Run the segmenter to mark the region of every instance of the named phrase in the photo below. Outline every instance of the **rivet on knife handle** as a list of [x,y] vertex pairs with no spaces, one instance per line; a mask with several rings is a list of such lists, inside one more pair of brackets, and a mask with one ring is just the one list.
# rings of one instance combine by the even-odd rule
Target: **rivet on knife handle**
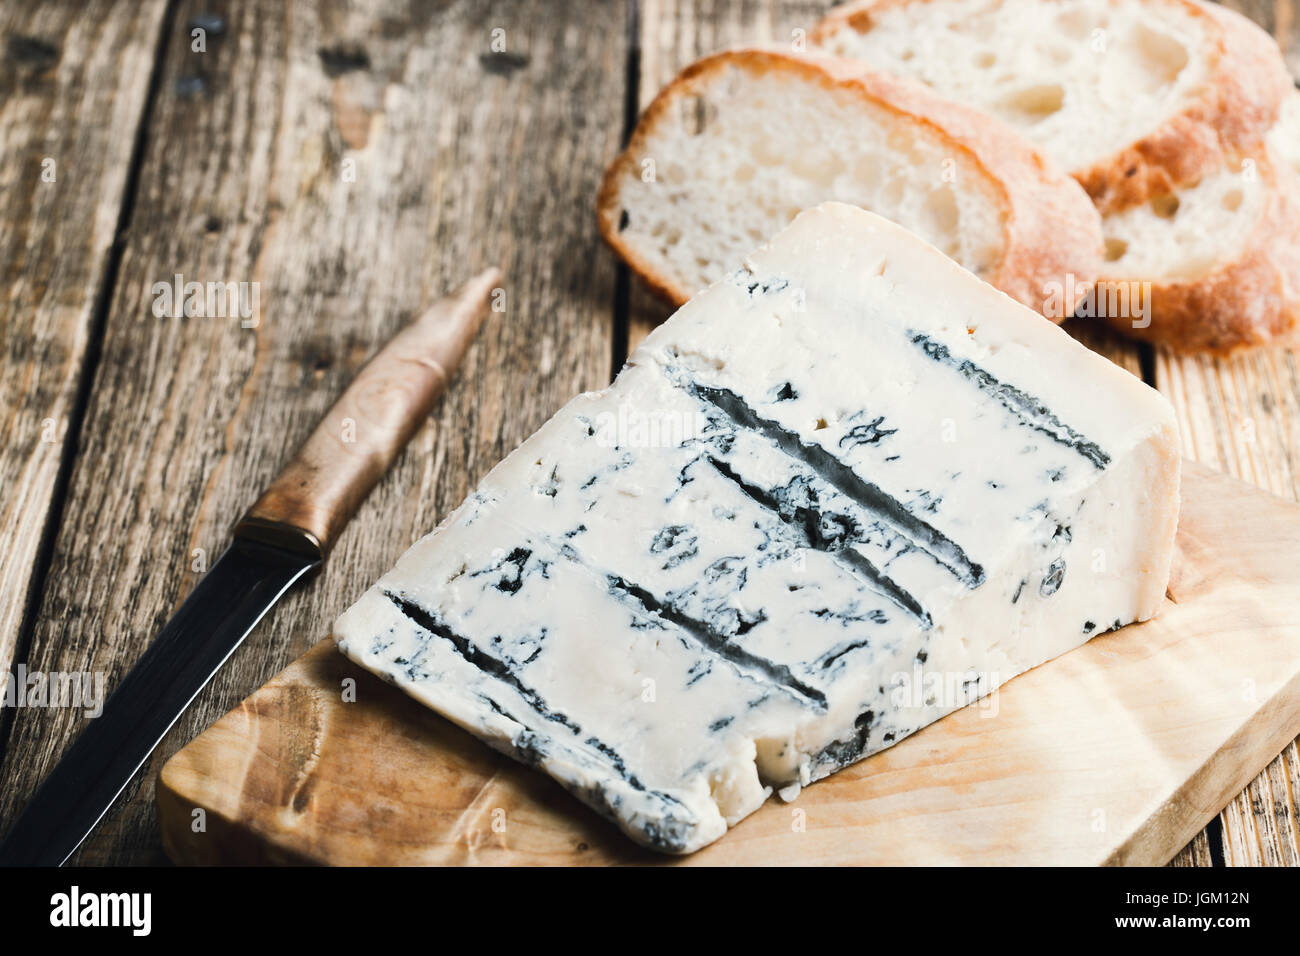
[[474,337],[486,313],[490,295],[503,277],[494,267],[478,275],[432,306],[418,319],[401,331],[365,366],[277,478],[235,526],[234,535],[305,553],[323,560],[347,521],[430,413]]

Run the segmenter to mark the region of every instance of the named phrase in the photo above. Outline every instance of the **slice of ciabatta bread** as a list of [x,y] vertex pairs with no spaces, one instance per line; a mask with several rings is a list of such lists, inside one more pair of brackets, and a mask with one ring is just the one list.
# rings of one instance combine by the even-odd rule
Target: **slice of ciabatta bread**
[[1108,251],[1094,311],[1123,333],[1180,350],[1226,354],[1245,347],[1295,342],[1300,321],[1300,174],[1278,151],[1261,145],[1254,156],[1241,156],[1192,186],[1181,188],[1102,219]]
[[860,0],[834,11],[813,30],[813,41],[834,54],[858,59],[871,68],[919,79],[938,94],[996,116],[1041,148],[1050,159],[1076,176],[1104,213],[1137,204],[1212,174],[1240,152],[1252,148],[1274,124],[1292,82],[1273,39],[1240,14],[1197,0]]
[[1081,188],[1001,123],[927,93],[919,84],[866,71],[858,64],[819,54],[804,56],[754,47],[717,53],[688,67],[647,107],[626,149],[608,169],[598,199],[598,222],[605,239],[650,285],[678,305],[718,278],[749,250],[782,230],[801,210],[831,199],[863,207],[901,224],[1010,296],[1058,321],[1074,309],[1050,290],[1096,279],[1102,250],[1099,216]]

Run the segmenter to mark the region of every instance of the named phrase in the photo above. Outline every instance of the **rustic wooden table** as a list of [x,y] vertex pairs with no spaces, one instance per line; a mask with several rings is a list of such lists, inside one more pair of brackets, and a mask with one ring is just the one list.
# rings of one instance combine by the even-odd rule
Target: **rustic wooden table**
[[[577,391],[603,386],[634,344],[669,311],[629,280],[597,240],[592,206],[598,179],[634,114],[683,63],[731,42],[787,40],[814,23],[828,4],[806,0],[633,0],[599,3],[219,0],[5,0],[0,18],[0,671],[100,671],[113,686],[227,542],[228,529],[377,345],[440,291],[492,262],[506,268],[507,310],[491,317],[453,389],[352,523],[320,578],[285,598],[196,701],[75,857],[79,864],[163,863],[152,802],[155,775],[163,760],[303,651],[333,617],[504,455]],[[1180,358],[1077,328],[1076,333],[1168,395],[1180,414],[1186,455],[1300,501],[1300,352],[1266,351],[1227,362]],[[1175,865],[1300,864],[1300,754],[1295,741],[1176,858]],[[4,830],[85,719],[79,709],[0,709],[0,831]],[[182,281],[258,283],[257,323],[232,317],[156,318],[154,283],[172,283]],[[1278,37],[1294,73],[1300,75],[1298,0],[1230,0]]]

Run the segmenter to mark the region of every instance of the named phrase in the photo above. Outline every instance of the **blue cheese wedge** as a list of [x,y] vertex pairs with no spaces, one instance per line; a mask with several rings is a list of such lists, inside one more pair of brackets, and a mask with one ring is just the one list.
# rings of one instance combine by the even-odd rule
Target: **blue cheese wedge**
[[339,649],[492,746],[548,774],[643,845],[674,853],[691,852],[717,839],[779,789],[787,794],[877,751],[1100,633],[1155,614],[1166,589],[1177,517],[1179,461],[1173,412],[1163,397],[898,227],[852,206],[827,204],[806,212],[730,276],[697,296],[644,341],[611,388],[577,397],[503,462],[439,528],[412,547],[335,625]]

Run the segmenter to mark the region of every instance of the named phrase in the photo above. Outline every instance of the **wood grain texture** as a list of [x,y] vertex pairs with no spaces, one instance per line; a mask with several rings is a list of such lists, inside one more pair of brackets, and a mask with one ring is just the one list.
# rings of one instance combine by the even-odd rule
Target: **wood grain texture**
[[[322,621],[331,620],[493,465],[574,393],[609,380],[614,263],[598,254],[588,209],[605,159],[618,148],[618,125],[598,119],[620,114],[626,37],[624,6],[460,2],[413,6],[399,0],[297,4],[254,0],[224,4],[227,30],[193,53],[188,25],[207,5],[182,2],[165,45],[161,82],[140,177],[140,196],[108,313],[102,355],[28,664],[33,670],[104,670],[111,689],[196,581],[199,548],[210,562],[228,539],[229,527],[297,447],[371,352],[436,295],[491,263],[507,273],[502,311],[491,314],[450,392],[343,534],[320,577],[283,600],[199,697],[73,861],[130,863],[161,861],[151,790],[160,761],[305,649]],[[10,820],[76,730],[80,712],[21,710],[2,769],[1,821]],[[152,285],[178,273],[190,281],[260,282],[260,316],[252,329],[238,318],[155,318]]]
[[1142,357],[1144,347],[1124,338],[1112,330],[1093,320],[1071,319],[1062,324],[1065,331],[1078,341],[1092,350],[1106,357],[1138,378],[1143,378]]
[[[1012,681],[984,704],[962,709],[877,755],[806,788],[791,805],[774,798],[712,846],[679,861],[695,864],[1161,864],[1182,847],[1300,726],[1300,590],[1289,586],[1300,555],[1300,508],[1202,467],[1188,465],[1171,595],[1155,620],[1107,634]],[[327,639],[175,756],[162,770],[158,791],[164,844],[172,858],[185,863],[252,862],[562,864],[644,863],[672,860],[639,848],[540,773],[514,763],[343,658]],[[355,701],[344,700],[348,678],[355,681]]]
[[1170,861],[1169,866],[1173,867],[1188,868],[1211,867],[1215,865],[1211,842],[1210,831],[1208,828],[1198,833],[1189,844]]
[[[37,624],[27,662],[31,668],[98,669],[119,677],[197,579],[195,547],[215,558],[235,517],[247,506],[379,342],[437,293],[492,260],[508,268],[507,312],[494,315],[448,398],[353,523],[319,583],[289,597],[222,672],[78,857],[79,862],[160,862],[149,801],[160,760],[285,663],[495,463],[576,390],[601,385],[609,375],[613,257],[595,243],[590,210],[602,165],[616,154],[630,64],[642,107],[685,62],[732,42],[787,39],[822,16],[828,3],[805,0],[641,0],[633,5],[447,2],[416,10],[394,0],[292,6],[247,1],[223,5],[229,28],[200,54],[190,51],[189,20],[209,6],[180,2],[167,46],[140,179],[140,200],[108,304],[102,362],[81,437],[63,430],[87,348],[95,349],[93,315],[121,206],[133,129],[140,121],[165,0],[128,4],[14,1],[0,6],[0,278],[0,480],[0,664],[18,628],[34,555],[47,522],[61,448],[80,447],[47,581],[38,581]],[[1176,402],[1188,454],[1296,498],[1298,395],[1295,354],[1266,351],[1225,364],[1156,356],[1154,381]],[[1294,743],[1173,861],[1179,865],[1296,863],[1300,763]],[[255,331],[218,319],[154,320],[149,285],[178,273],[202,281],[260,281],[263,324]],[[1,770],[0,833],[76,728],[74,712],[4,714],[15,725]],[[1294,75],[1300,76],[1298,0],[1228,0],[1277,37]],[[634,284],[619,342],[636,343],[671,311]],[[1070,333],[1137,374],[1143,367],[1133,347],[1071,324]],[[57,156],[58,192],[38,188],[40,158]],[[638,59],[626,43],[629,7],[639,8]],[[36,445],[46,419],[56,422],[55,443]]]
[[[1183,434],[1184,454],[1292,500],[1300,500],[1300,350],[1265,349],[1224,360],[1173,355],[1161,350],[1154,361],[1155,385],[1173,401]],[[1300,757],[1295,740],[1220,814],[1222,861],[1227,865],[1300,865]],[[1223,5],[1248,16],[1276,38],[1293,76],[1300,78],[1300,29],[1296,0],[1228,0]],[[1293,585],[1300,589],[1300,574]]]
[[237,538],[259,540],[323,560],[361,503],[387,471],[409,440],[425,423],[471,345],[486,314],[495,289],[503,288],[503,275],[491,267],[447,294],[394,336],[367,363],[323,417],[294,456],[237,523],[233,533]]
[[[1180,356],[1161,350],[1155,357],[1156,386],[1172,400],[1182,429],[1183,454],[1291,500],[1300,500],[1300,355],[1293,351],[1269,348],[1225,360]],[[1300,865],[1300,756],[1294,741],[1240,794],[1234,797],[1219,817],[1223,860],[1227,865]],[[1291,588],[1300,592],[1300,571],[1292,570]]]
[[0,4],[0,350],[0,606],[0,675],[10,670],[41,544],[51,517],[61,460],[77,434],[69,429],[119,222],[137,130],[142,120],[166,0],[126,4],[70,0],[53,4]]

